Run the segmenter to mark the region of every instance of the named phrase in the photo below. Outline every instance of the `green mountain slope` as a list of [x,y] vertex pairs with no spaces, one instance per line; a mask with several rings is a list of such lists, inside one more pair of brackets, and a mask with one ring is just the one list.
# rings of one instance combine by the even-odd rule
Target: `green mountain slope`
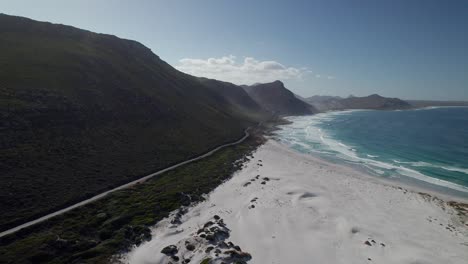
[[207,87],[199,79],[177,71],[140,43],[103,34],[98,34],[68,26],[39,22],[24,18],[5,15],[0,15],[0,183],[0,208],[3,214],[0,223],[1,230],[83,199],[97,193],[206,151],[215,146],[241,137],[245,128],[257,122],[256,114],[246,115],[244,109],[256,111],[255,105],[250,108],[236,104],[214,87]]

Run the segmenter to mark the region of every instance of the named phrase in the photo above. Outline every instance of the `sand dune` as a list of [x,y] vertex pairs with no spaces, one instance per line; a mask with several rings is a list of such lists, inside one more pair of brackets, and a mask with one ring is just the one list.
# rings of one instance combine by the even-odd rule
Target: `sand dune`
[[[136,248],[123,258],[124,262],[139,264],[148,263],[168,263],[168,257],[159,251],[170,244],[181,245],[187,239],[197,240],[197,230],[216,215],[220,215],[230,232],[227,239],[251,255],[252,259],[246,263],[297,263],[412,263],[468,263],[468,223],[461,219],[455,210],[447,206],[445,202],[392,186],[379,180],[347,167],[329,163],[311,156],[297,153],[271,140],[258,149],[251,161],[230,180],[217,188],[206,201],[191,208],[181,218],[181,224],[171,224],[171,218],[163,220],[154,228],[152,240]],[[181,250],[178,256],[197,264],[208,256],[221,263],[222,252],[216,257],[213,252],[205,253],[208,244],[195,244],[195,250]]]

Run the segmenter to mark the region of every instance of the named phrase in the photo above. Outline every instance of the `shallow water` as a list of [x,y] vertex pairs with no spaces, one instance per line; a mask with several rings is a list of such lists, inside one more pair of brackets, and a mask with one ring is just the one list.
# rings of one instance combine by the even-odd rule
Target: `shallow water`
[[287,118],[293,123],[281,127],[277,134],[277,138],[294,149],[303,153],[314,153],[335,161],[343,162],[360,166],[376,175],[389,178],[397,178],[408,177],[415,180],[468,193],[468,107],[451,107],[449,108],[434,108],[417,110],[397,111],[367,111],[361,110],[325,113],[312,116],[292,117]]

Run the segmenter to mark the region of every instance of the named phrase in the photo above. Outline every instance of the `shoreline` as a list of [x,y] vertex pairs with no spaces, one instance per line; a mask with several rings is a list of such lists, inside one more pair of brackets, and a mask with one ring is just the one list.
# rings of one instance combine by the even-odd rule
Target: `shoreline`
[[[165,263],[169,256],[160,253],[161,249],[172,244],[180,248],[178,258],[200,261],[209,257],[214,264],[225,261],[222,247],[218,256],[206,252],[207,244],[197,236],[197,230],[215,215],[219,215],[231,232],[227,238],[253,258],[246,263],[308,263],[316,261],[323,263],[359,263],[377,261],[381,263],[414,263],[418,261],[430,263],[463,263],[468,257],[468,223],[465,215],[459,213],[467,207],[453,208],[457,206],[441,199],[439,195],[431,196],[420,194],[418,190],[395,185],[342,164],[334,164],[320,158],[297,152],[270,138],[254,152],[254,158],[245,164],[244,168],[208,195],[207,200],[189,208],[180,218],[180,224],[171,223],[171,217],[162,220],[152,229],[153,239],[131,250],[129,254],[120,257],[123,263]],[[183,243],[193,243],[198,250],[191,251],[183,249]],[[442,257],[433,252],[446,252]]]
[[[274,138],[268,138],[284,148],[286,148],[305,158],[313,159],[318,162],[322,162],[327,164],[341,167],[358,172],[357,176],[367,180],[372,181],[395,188],[402,189],[408,191],[425,195],[429,195],[448,202],[452,201],[462,203],[468,203],[468,195],[460,191],[442,185],[438,185],[402,175],[400,176],[403,178],[393,178],[383,177],[373,173],[365,168],[357,164],[347,164],[337,159],[335,162],[319,155],[318,153],[303,153],[295,150]],[[462,193],[466,195],[459,195],[455,193]]]
[[[363,112],[371,111],[378,112],[382,110],[352,109],[354,110],[334,111],[323,113],[311,120],[312,125],[304,129],[308,134],[309,129],[315,131],[310,134],[316,134],[320,135],[320,139],[318,137],[312,137],[311,143],[297,143],[294,137],[289,136],[286,132],[283,136],[280,131],[277,138],[281,141],[286,140],[282,143],[290,147],[287,143],[291,143],[291,147],[301,152],[335,163],[344,164],[376,177],[385,179],[412,187],[424,190],[446,197],[452,197],[458,200],[468,201],[468,186],[464,185],[463,181],[458,182],[454,180],[450,180],[451,174],[455,171],[466,175],[466,170],[463,166],[448,164],[450,163],[433,164],[429,161],[422,159],[422,161],[414,160],[390,160],[375,158],[381,156],[379,153],[366,156],[366,151],[357,151],[352,143],[338,139],[330,135],[321,125],[326,122],[329,118],[333,119],[335,115],[365,111]],[[446,178],[437,176],[437,170],[435,176],[424,170],[434,168],[450,175]],[[294,127],[288,130],[288,126],[285,126],[286,131],[294,134]],[[413,165],[413,163],[425,163],[429,165]],[[389,110],[392,111],[413,111],[414,109],[406,110]],[[451,106],[436,107],[439,108],[455,108]],[[316,149],[311,145],[321,145]],[[385,156],[385,151],[382,151],[382,156]],[[303,122],[300,118],[298,124]],[[294,116],[290,119],[296,120]],[[460,108],[466,108],[464,105]],[[358,142],[355,146],[359,146]]]

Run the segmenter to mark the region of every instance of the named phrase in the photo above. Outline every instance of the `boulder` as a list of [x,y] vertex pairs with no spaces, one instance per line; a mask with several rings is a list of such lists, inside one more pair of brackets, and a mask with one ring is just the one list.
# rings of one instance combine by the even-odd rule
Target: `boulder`
[[169,256],[172,255],[174,255],[178,253],[178,250],[176,246],[174,245],[170,245],[165,247],[161,250],[161,254],[162,253]]

